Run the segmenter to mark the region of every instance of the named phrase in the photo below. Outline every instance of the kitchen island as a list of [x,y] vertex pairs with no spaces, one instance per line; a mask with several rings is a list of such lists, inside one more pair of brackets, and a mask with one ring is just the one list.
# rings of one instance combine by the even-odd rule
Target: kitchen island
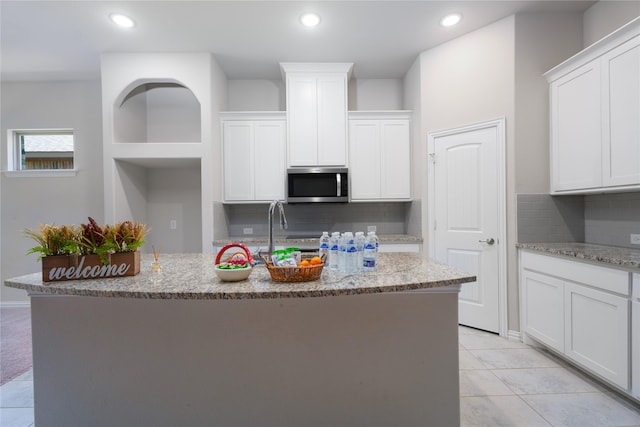
[[248,281],[223,283],[215,276],[212,256],[199,254],[162,255],[162,273],[150,272],[152,256],[142,256],[141,273],[134,277],[43,283],[40,272],[5,281],[6,286],[27,290],[31,297],[34,370],[35,425],[92,425],[321,426],[458,425],[459,413],[457,297],[460,285],[476,278],[413,254],[381,254],[378,272],[346,275],[325,270],[319,281],[299,283],[273,283],[264,265],[255,267]]

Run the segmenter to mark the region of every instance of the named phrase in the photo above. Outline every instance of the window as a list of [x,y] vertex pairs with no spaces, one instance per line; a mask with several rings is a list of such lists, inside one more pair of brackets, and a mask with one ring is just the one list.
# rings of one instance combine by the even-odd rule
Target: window
[[9,171],[63,170],[74,170],[74,139],[73,130],[12,130],[9,137],[12,142],[9,146]]

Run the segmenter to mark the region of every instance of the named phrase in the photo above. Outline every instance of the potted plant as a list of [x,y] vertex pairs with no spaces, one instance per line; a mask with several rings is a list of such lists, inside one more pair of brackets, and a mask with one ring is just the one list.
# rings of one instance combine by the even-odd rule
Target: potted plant
[[111,225],[99,226],[93,218],[89,217],[89,223],[80,226],[70,225],[57,226],[48,224],[42,225],[36,230],[25,229],[25,235],[36,241],[38,245],[30,249],[28,253],[37,253],[42,261],[43,275],[43,281],[50,281],[84,279],[137,275],[140,270],[140,256],[138,250],[145,242],[144,238],[148,232],[148,227],[144,224],[126,221]]

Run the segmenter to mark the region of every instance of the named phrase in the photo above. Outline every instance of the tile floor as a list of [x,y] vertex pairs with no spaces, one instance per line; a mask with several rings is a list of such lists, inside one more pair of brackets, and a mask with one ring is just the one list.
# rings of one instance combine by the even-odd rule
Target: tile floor
[[[640,427],[640,406],[625,399],[554,356],[521,343],[469,328],[460,327],[459,334],[461,417],[461,426],[516,426],[520,427],[547,426],[598,426],[629,426]],[[0,427],[22,427],[33,426],[33,372],[29,372],[0,387]]]

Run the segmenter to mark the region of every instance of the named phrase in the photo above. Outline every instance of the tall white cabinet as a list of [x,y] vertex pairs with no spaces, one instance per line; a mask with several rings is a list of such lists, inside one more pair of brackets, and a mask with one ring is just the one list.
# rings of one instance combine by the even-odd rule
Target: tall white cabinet
[[347,86],[353,63],[280,63],[286,85],[287,131],[288,145],[288,166],[347,166]]
[[222,113],[223,163],[223,189],[225,202],[238,203],[269,202],[275,200],[284,200],[285,196],[286,162],[286,121],[284,112],[272,113]]
[[350,191],[350,201],[406,201],[411,200],[411,123],[409,111],[386,112],[357,112],[351,111],[349,115],[349,166],[351,186]]
[[640,17],[544,74],[550,83],[551,139],[551,192],[559,194],[627,191],[640,189]]

